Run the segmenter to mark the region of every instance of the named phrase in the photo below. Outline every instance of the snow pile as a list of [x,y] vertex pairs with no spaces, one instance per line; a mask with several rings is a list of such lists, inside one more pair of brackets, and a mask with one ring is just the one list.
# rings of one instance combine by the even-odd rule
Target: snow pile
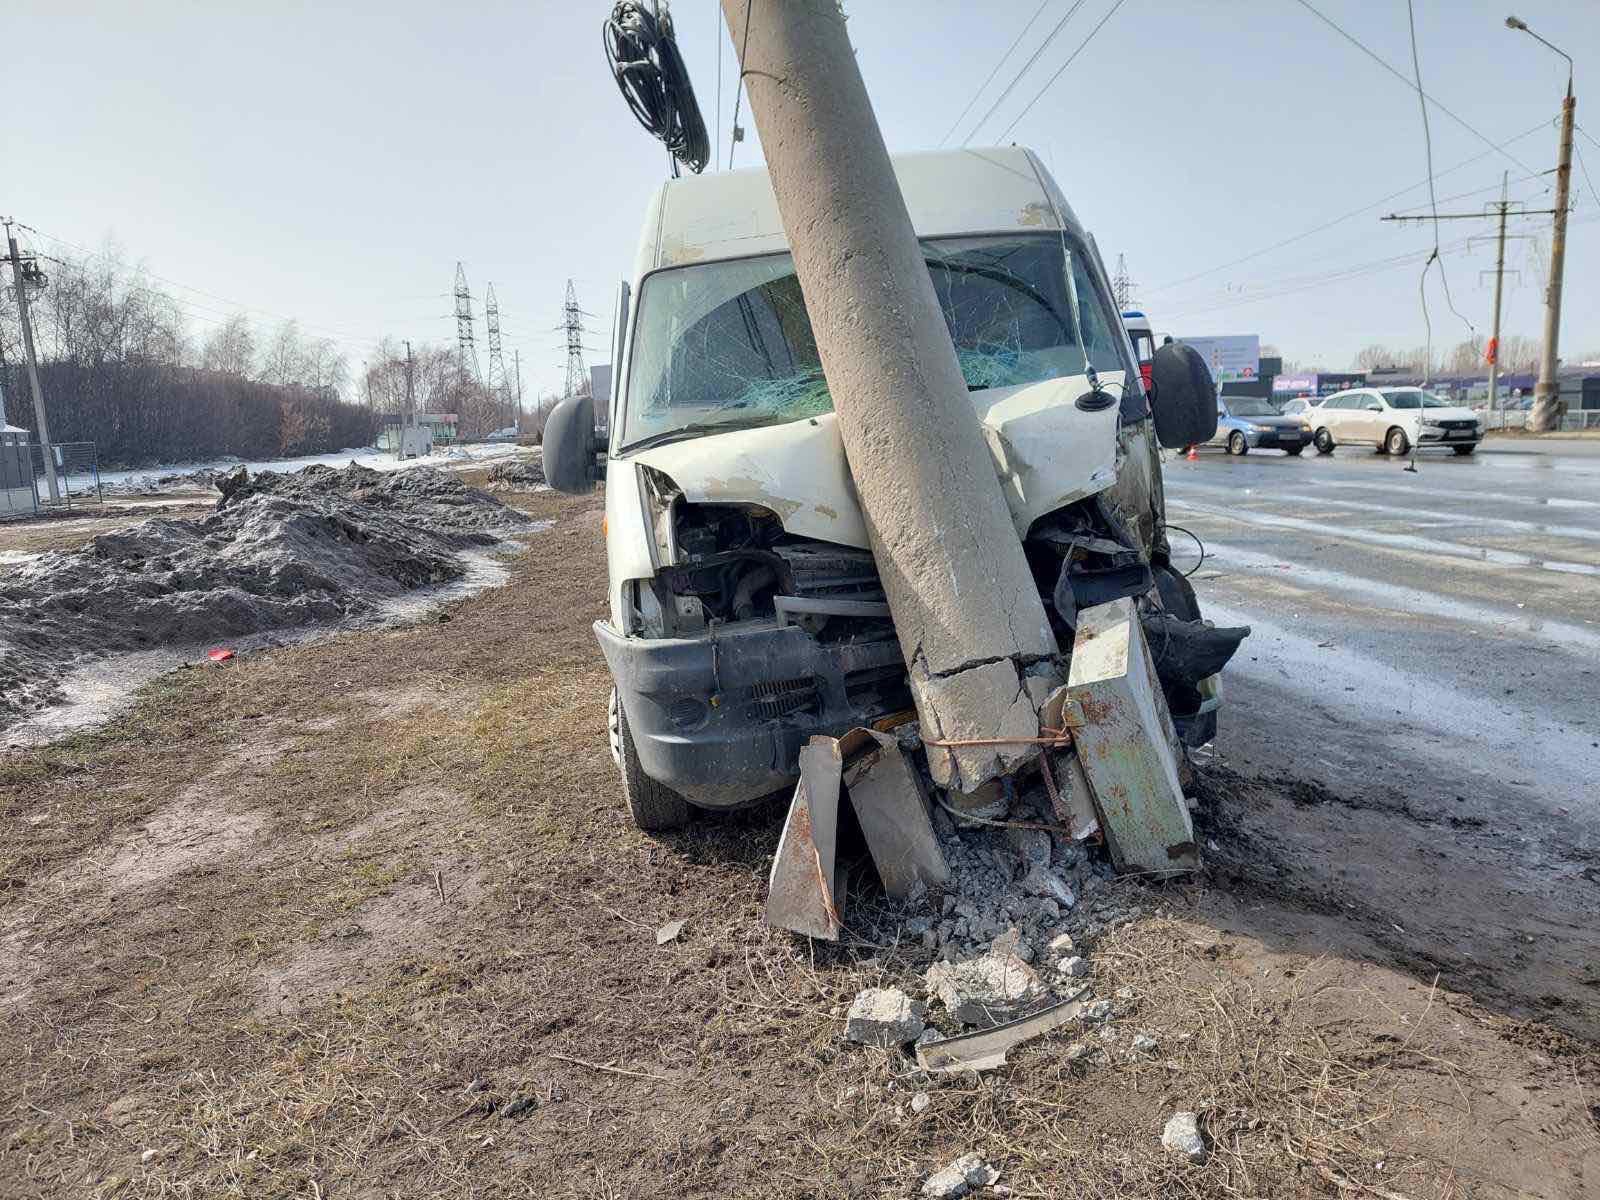
[[98,535],[78,551],[46,554],[0,574],[0,724],[52,700],[59,677],[78,661],[113,653],[208,642],[369,614],[382,602],[413,590],[458,579],[464,572],[459,551],[496,544],[531,524],[527,516],[464,484],[455,474],[430,467],[385,474],[352,464],[340,470],[318,465],[291,475],[236,469],[215,481],[223,496],[216,512],[200,520],[154,519],[122,531]]

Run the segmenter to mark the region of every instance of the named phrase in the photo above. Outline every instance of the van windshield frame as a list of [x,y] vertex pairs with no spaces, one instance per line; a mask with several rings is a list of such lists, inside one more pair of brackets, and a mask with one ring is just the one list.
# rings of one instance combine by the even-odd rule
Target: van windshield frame
[[[628,380],[620,398],[614,453],[714,432],[788,423],[833,411],[791,255],[782,253],[670,267],[653,272],[641,280],[628,349]],[[990,234],[922,240],[921,245],[970,392],[1085,374],[1086,359],[1099,373],[1124,371],[1124,381],[1134,379],[1125,332],[1085,245],[1071,234]],[[1077,344],[1080,323],[1088,355]]]

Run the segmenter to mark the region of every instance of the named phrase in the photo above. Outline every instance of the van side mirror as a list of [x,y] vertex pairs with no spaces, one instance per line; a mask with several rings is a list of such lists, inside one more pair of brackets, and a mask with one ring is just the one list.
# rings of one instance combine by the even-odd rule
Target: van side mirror
[[553,488],[569,494],[587,494],[603,475],[597,456],[603,449],[596,435],[591,396],[571,396],[560,402],[548,415],[542,438],[543,468],[546,479]]
[[1158,442],[1163,448],[1176,449],[1209,441],[1216,434],[1219,405],[1217,389],[1203,358],[1193,347],[1174,342],[1160,346],[1153,356],[1151,408]]

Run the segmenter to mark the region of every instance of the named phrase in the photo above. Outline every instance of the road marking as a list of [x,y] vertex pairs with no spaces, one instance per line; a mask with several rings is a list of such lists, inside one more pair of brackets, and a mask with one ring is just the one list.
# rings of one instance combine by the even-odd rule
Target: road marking
[[1250,574],[1291,583],[1305,583],[1323,591],[1369,599],[1388,606],[1389,611],[1437,617],[1477,627],[1473,632],[1502,632],[1530,636],[1563,649],[1600,649],[1600,629],[1547,618],[1523,610],[1498,608],[1454,599],[1439,593],[1375,580],[1290,560],[1293,570],[1287,573],[1278,568],[1285,558],[1248,550],[1233,544],[1210,542],[1206,561],[1242,568]]
[[1291,530],[1330,538],[1417,551],[1438,556],[1504,567],[1531,568],[1566,574],[1600,576],[1600,565],[1540,558],[1494,548],[1478,547],[1456,542],[1327,524],[1283,515],[1248,512],[1199,503],[1179,498],[1168,498],[1170,506],[1248,525]]

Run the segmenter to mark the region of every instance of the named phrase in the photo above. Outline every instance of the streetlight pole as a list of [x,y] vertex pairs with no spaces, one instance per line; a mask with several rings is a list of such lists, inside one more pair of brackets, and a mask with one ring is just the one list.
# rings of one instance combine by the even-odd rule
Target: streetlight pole
[[1539,376],[1535,390],[1535,401],[1529,416],[1529,428],[1541,432],[1559,428],[1565,409],[1560,393],[1558,373],[1558,346],[1576,100],[1573,89],[1573,63],[1569,55],[1530,29],[1527,24],[1514,16],[1507,16],[1505,25],[1512,30],[1524,32],[1567,60],[1569,72],[1563,107],[1553,220],[1550,272],[1547,288],[1545,323]]

